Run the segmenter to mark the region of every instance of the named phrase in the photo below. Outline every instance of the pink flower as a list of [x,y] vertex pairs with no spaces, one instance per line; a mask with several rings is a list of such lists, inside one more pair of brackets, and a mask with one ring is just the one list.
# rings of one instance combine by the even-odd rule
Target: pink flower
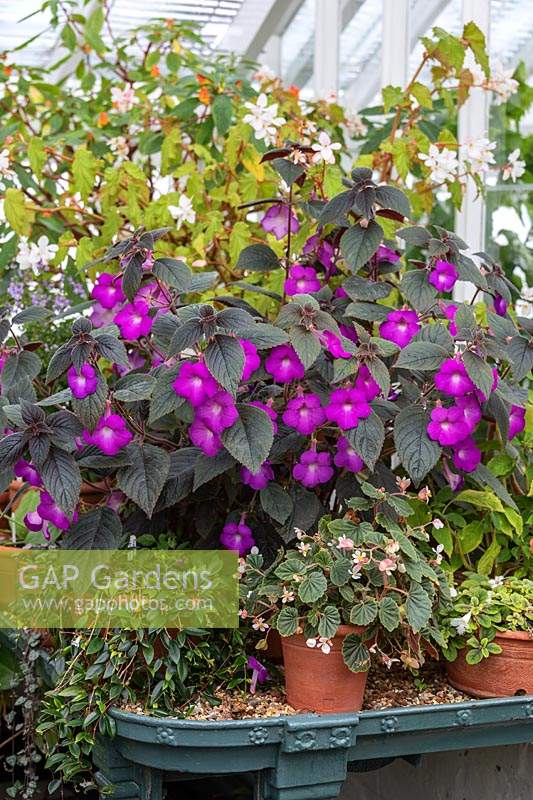
[[44,520],[51,522],[57,528],[61,530],[67,530],[73,522],[77,522],[78,516],[76,510],[70,519],[47,492],[43,492],[40,498],[40,502],[36,510],[37,514]]
[[332,332],[330,331],[323,331],[319,333],[319,339],[333,357],[347,359],[352,357],[352,354],[348,352],[343,348],[341,339]]
[[182,365],[178,376],[172,384],[174,390],[177,395],[186,398],[193,407],[201,405],[208,398],[216,394],[220,388],[218,384],[208,371],[204,363],[200,361],[196,363],[187,362]]
[[83,364],[79,374],[73,366],[67,371],[67,381],[72,393],[73,397],[77,399],[83,399],[93,394],[97,391],[99,380],[96,371],[90,364]]
[[475,471],[481,460],[481,452],[472,437],[468,437],[457,444],[452,457],[453,463],[456,468],[469,473]]
[[296,215],[291,211],[289,216],[289,206],[282,204],[276,204],[269,208],[261,221],[261,225],[265,231],[273,234],[278,241],[283,238],[288,234],[289,228],[289,219],[290,223],[291,234],[298,232],[300,226]]
[[358,343],[358,339],[357,334],[354,328],[343,324],[339,324],[339,329],[342,335],[346,338],[355,343]]
[[453,263],[442,260],[437,260],[433,268],[430,272],[428,280],[438,291],[447,292],[453,288],[459,276],[456,266]]
[[126,299],[121,287],[121,279],[109,273],[102,273],[98,278],[96,284],[92,290],[91,297],[99,302],[102,307],[106,309],[111,309]]
[[273,348],[265,362],[266,371],[271,375],[276,382],[281,383],[288,383],[294,380],[299,380],[303,378],[305,374],[305,369],[303,365],[292,346],[288,344],[283,344]]
[[402,348],[409,344],[419,330],[420,326],[416,312],[411,310],[398,310],[387,313],[386,321],[381,324],[379,329],[381,337],[393,342]]
[[252,472],[243,466],[241,469],[241,477],[244,484],[249,486],[255,490],[260,490],[266,487],[274,478],[274,473],[268,461],[265,461],[260,467],[257,472]]
[[229,550],[236,550],[240,556],[245,555],[255,544],[252,531],[247,524],[241,523],[228,523],[224,526],[219,538],[222,545]]
[[525,408],[514,405],[512,405],[509,416],[509,424],[508,439],[511,440],[525,429]]
[[350,472],[357,473],[363,470],[365,465],[363,461],[345,437],[340,437],[337,443],[337,451],[334,457],[334,464],[340,468],[344,468]]
[[137,299],[132,303],[127,304],[114,316],[114,321],[120,329],[121,334],[124,339],[130,340],[134,340],[146,335],[150,332],[154,320],[149,316],[150,308],[149,304],[145,300]]
[[384,573],[390,576],[392,572],[396,569],[397,565],[396,560],[389,558],[385,558],[380,561],[378,566],[380,572]]
[[475,386],[469,377],[459,355],[455,357],[445,360],[441,365],[434,379],[435,385],[443,394],[454,397],[459,397],[475,391]]
[[247,381],[251,376],[259,367],[261,362],[256,347],[250,341],[243,339],[238,339],[244,352],[244,364],[242,376],[242,381]]
[[289,400],[286,410],[283,415],[283,422],[290,427],[295,428],[301,435],[310,435],[319,427],[324,423],[325,419],[324,411],[321,406],[320,398],[317,395],[309,393],[310,394],[302,394],[295,398]]
[[326,417],[329,421],[336,422],[339,427],[344,430],[357,427],[360,419],[368,417],[372,411],[366,400],[364,395],[360,390],[343,388],[333,391],[329,399],[329,403],[325,410]]
[[278,431],[277,418],[278,416],[277,412],[273,409],[272,405],[273,401],[270,398],[266,404],[259,401],[253,401],[248,404],[263,410],[267,414],[272,421],[273,431],[275,435]]
[[307,488],[312,488],[320,484],[328,482],[332,477],[334,472],[331,466],[331,456],[326,452],[318,452],[313,447],[300,455],[299,462],[294,466],[292,474],[294,478]]
[[201,449],[205,455],[212,457],[216,455],[222,448],[222,443],[219,436],[208,427],[205,422],[198,418],[196,418],[189,428],[189,436],[193,444]]
[[363,364],[359,367],[354,385],[354,388],[362,393],[365,399],[369,402],[376,398],[381,393],[381,389],[379,385],[372,376],[367,366]]
[[227,428],[231,427],[238,418],[238,413],[233,398],[228,392],[221,390],[212,396],[205,399],[201,405],[197,407],[196,414],[196,418],[202,421],[214,434],[219,434]]
[[40,487],[42,482],[40,475],[36,468],[30,463],[23,459],[18,460],[13,467],[16,476],[19,477],[33,487]]
[[430,438],[443,446],[453,445],[463,440],[470,434],[471,430],[468,423],[466,422],[463,409],[453,406],[449,408],[438,406],[431,411],[431,420],[427,427],[427,431]]
[[310,293],[319,291],[321,287],[316,271],[313,267],[306,267],[300,264],[293,264],[289,270],[289,277],[284,283],[284,290],[286,294],[290,296],[303,293]]
[[120,415],[108,413],[99,419],[95,430],[91,433],[85,429],[82,435],[85,442],[96,446],[106,455],[110,456],[115,455],[123,448],[129,444],[133,438],[133,434],[127,429],[125,420]]

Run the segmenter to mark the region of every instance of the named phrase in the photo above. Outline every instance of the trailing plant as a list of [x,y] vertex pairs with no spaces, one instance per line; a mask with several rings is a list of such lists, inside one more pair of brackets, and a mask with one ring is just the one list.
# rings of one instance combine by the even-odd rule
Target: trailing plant
[[[251,616],[253,629],[264,631],[272,627],[284,637],[302,634],[309,648],[319,647],[326,654],[330,652],[333,638],[340,633],[344,636],[342,648],[345,665],[354,672],[368,671],[372,655],[389,667],[396,661],[416,670],[424,663],[426,653],[438,657],[437,646],[444,644],[437,625],[436,613],[443,599],[449,598],[446,579],[439,565],[441,558],[428,546],[429,536],[424,525],[413,527],[408,522],[413,512],[400,479],[396,492],[387,492],[365,483],[360,487],[365,496],[346,500],[348,511],[343,519],[321,518],[316,534],[297,531],[298,543],[282,553],[268,569],[263,569],[264,559],[260,554],[248,555],[242,581],[243,617]],[[358,632],[342,630],[341,625],[358,626]],[[259,648],[266,645],[266,639],[257,643]]]
[[440,625],[446,645],[443,651],[446,658],[453,662],[460,650],[466,649],[466,661],[470,664],[477,664],[491,655],[502,652],[502,648],[494,640],[498,631],[518,631],[529,632],[533,638],[533,582],[527,578],[499,577],[491,579],[478,575],[471,575],[453,591],[454,597],[452,605],[445,609],[441,617]]

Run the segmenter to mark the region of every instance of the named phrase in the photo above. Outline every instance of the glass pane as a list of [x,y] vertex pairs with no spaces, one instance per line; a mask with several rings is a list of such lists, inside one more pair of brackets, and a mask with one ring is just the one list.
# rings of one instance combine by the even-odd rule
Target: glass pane
[[305,0],[283,33],[282,42],[282,76],[285,83],[307,89],[301,96],[312,95],[312,82],[314,57],[315,0]]
[[376,90],[379,86],[381,45],[382,35],[382,0],[365,0],[360,6],[341,34],[340,41],[340,85],[341,95],[348,90],[353,90],[354,85],[365,76],[364,80],[377,81]]

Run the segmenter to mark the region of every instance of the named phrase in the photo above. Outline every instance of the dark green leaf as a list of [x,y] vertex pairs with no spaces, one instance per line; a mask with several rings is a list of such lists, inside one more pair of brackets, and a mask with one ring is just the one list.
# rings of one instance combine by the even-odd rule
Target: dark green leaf
[[252,343],[259,350],[270,348],[288,342],[288,336],[284,331],[279,328],[269,324],[257,323],[254,326],[246,329],[241,332],[241,338],[245,339]]
[[289,494],[277,483],[271,482],[260,491],[260,499],[261,505],[265,513],[280,524],[284,524],[291,515],[293,511],[293,502]]
[[180,293],[184,293],[188,291],[190,287],[192,278],[192,274],[190,270],[184,262],[177,259],[163,257],[159,257],[155,262],[153,266],[153,273],[166,284]]
[[376,252],[383,239],[383,229],[374,220],[370,220],[367,226],[355,225],[348,229],[343,235],[340,243],[341,251],[345,259],[348,266],[355,272],[362,266],[367,263]]
[[387,596],[380,600],[378,613],[381,624],[390,632],[391,632],[397,628],[400,622],[400,615],[399,606],[392,596]]
[[428,622],[431,616],[432,608],[432,604],[428,593],[424,590],[420,584],[411,582],[406,603],[406,611],[407,619],[410,625],[415,632],[419,632]]
[[205,349],[205,363],[208,370],[218,383],[234,396],[242,376],[244,365],[244,355],[242,347],[236,338],[223,334],[216,334]]
[[328,584],[325,576],[320,570],[314,570],[311,572],[306,573],[299,585],[298,592],[298,596],[303,603],[312,604],[318,600],[326,593]]
[[449,355],[446,349],[437,344],[427,341],[412,342],[402,349],[396,362],[395,367],[405,369],[427,371],[437,370],[442,363]]
[[280,265],[278,257],[272,249],[266,245],[262,244],[254,244],[243,249],[240,254],[236,265],[238,269],[252,271],[266,272],[277,269]]
[[150,404],[149,421],[151,425],[162,417],[170,413],[177,411],[184,402],[184,398],[177,395],[173,388],[173,384],[177,377],[181,368],[181,364],[169,368],[163,367],[157,376],[152,392]]
[[193,491],[195,491],[201,486],[232,468],[236,463],[235,459],[226,450],[221,450],[216,456],[207,456],[202,453],[198,455],[194,468],[194,478]]
[[221,438],[225,447],[237,461],[245,466],[252,472],[257,472],[268,456],[273,442],[273,431],[272,422],[266,413],[261,409],[250,405],[238,405],[239,417],[232,427],[224,431]]
[[323,610],[318,626],[318,633],[320,637],[331,639],[335,636],[341,622],[340,614],[337,608],[332,605],[328,605]]
[[61,449],[52,447],[48,456],[41,466],[40,472],[43,483],[47,491],[68,517],[72,516],[78,502],[81,483],[81,477],[79,467],[72,455]]
[[427,245],[431,236],[425,228],[418,226],[409,227],[403,228],[397,231],[396,235],[405,241],[409,244],[423,247]]
[[357,428],[346,431],[345,434],[354,449],[371,471],[373,471],[382,449],[385,436],[385,429],[383,423],[378,415],[374,411],[370,416],[365,419],[360,419]]
[[320,355],[322,348],[317,336],[312,332],[299,325],[291,328],[289,336],[289,339],[300,360],[306,369],[309,369]]
[[70,528],[67,535],[63,538],[61,545],[63,549],[82,550],[103,550],[114,549],[118,547],[122,531],[122,524],[119,517],[110,507],[102,506],[91,510],[81,516]]
[[412,270],[404,274],[400,285],[400,289],[414,308],[421,311],[428,309],[434,302],[436,295],[436,290],[428,281],[428,273],[424,270]]
[[343,641],[342,649],[344,662],[351,671],[356,673],[361,672],[367,672],[371,663],[369,651],[357,634],[349,634]]
[[[513,368],[513,374],[516,380],[521,380],[533,370],[533,339],[527,339],[522,336],[518,335],[513,337],[509,345],[509,356],[512,362]],[[3,375],[5,374],[5,369]]]
[[153,375],[137,373],[124,376],[117,384],[113,394],[114,398],[122,402],[136,402],[150,398],[153,389],[156,381]]
[[289,606],[284,606],[281,610],[276,620],[276,628],[281,636],[285,637],[294,635],[298,629],[299,624],[298,615],[296,608]]
[[463,353],[463,361],[467,374],[475,385],[482,393],[486,399],[490,397],[494,380],[492,369],[480,356],[468,350]]
[[366,626],[368,625],[376,619],[378,612],[378,605],[375,599],[371,598],[365,600],[354,603],[354,604],[350,612],[350,622],[355,625]]
[[404,409],[396,416],[394,426],[394,439],[398,457],[410,476],[417,485],[436,464],[441,454],[441,448],[438,443],[430,440],[427,434],[427,427],[429,420],[427,412],[419,406],[411,406]]
[[408,199],[404,193],[396,187],[388,186],[378,186],[375,193],[377,202],[384,208],[391,209],[401,214],[405,217],[408,217],[410,213],[410,204]]
[[326,204],[321,213],[319,219],[319,224],[322,226],[329,223],[333,223],[341,225],[346,224],[346,216],[351,209],[353,205],[355,193],[353,189],[341,193],[332,199]]
[[150,517],[160,494],[167,479],[170,467],[170,458],[168,453],[160,448],[149,444],[130,446],[131,465],[120,468],[117,473],[117,486]]

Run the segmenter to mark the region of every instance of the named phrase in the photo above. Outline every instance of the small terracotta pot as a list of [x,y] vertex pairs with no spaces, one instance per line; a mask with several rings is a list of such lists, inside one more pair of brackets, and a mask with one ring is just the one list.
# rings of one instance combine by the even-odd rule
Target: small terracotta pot
[[330,654],[325,654],[318,648],[308,648],[304,635],[298,635],[281,638],[285,671],[285,684],[287,701],[294,709],[313,711],[319,713],[327,713],[357,711],[361,709],[368,672],[352,673],[344,663],[342,652],[343,639],[350,633],[361,633],[361,628],[342,624],[333,640]]
[[474,697],[485,698],[511,696],[518,694],[533,694],[533,638],[526,632],[498,632],[493,641],[502,648],[501,654],[494,654],[475,665],[471,665],[466,662],[465,651],[460,651],[455,661],[447,663],[447,673],[450,684],[457,689]]

